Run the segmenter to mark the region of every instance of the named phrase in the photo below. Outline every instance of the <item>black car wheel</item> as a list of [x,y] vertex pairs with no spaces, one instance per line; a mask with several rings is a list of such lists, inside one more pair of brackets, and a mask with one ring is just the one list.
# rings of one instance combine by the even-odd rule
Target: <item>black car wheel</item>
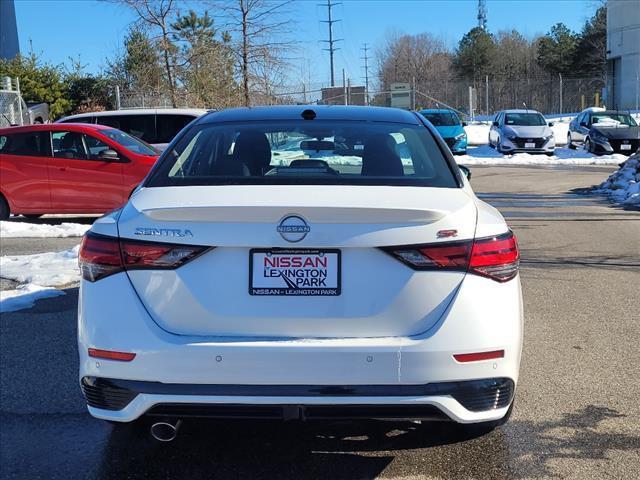
[[584,150],[585,150],[590,153],[594,153],[592,144],[590,139],[587,137],[584,142]]
[[0,220],[5,220],[9,218],[10,212],[8,204],[4,198],[0,195]]
[[576,148],[576,147],[572,142],[570,133],[568,133],[567,136],[567,147],[570,149],[575,150]]

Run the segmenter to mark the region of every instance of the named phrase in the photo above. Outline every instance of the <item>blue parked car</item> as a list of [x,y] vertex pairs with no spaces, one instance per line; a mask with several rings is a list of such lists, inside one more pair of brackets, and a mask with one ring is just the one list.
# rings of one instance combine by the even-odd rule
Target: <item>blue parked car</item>
[[461,121],[457,114],[453,110],[445,109],[427,109],[420,112],[438,131],[454,154],[466,154],[467,146],[467,135],[463,128],[467,124]]

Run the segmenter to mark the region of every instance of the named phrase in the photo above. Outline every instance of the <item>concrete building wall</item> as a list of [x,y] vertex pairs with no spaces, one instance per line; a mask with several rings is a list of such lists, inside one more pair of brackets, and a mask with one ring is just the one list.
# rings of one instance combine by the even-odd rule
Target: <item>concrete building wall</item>
[[14,0],[0,0],[0,59],[13,59],[19,52],[19,47],[17,29],[15,10]]
[[607,51],[608,79],[606,105],[610,108],[627,109],[636,109],[640,100],[640,0],[609,0],[607,6]]

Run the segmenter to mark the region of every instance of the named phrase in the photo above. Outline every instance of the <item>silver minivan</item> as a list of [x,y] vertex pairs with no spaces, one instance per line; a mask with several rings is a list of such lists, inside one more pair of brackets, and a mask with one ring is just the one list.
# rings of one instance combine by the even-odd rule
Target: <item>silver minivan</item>
[[65,117],[56,121],[56,123],[95,123],[113,127],[132,135],[161,150],[165,148],[183,127],[209,111],[205,109],[167,108],[169,109],[134,109],[94,112],[78,114]]

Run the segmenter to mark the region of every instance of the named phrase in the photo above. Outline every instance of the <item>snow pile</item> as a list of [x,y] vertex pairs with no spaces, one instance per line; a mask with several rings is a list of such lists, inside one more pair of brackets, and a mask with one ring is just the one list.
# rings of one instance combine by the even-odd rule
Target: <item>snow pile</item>
[[640,154],[636,154],[623,163],[620,169],[615,172],[604,182],[593,191],[597,193],[607,194],[616,203],[627,205],[636,205],[640,206]]
[[26,284],[18,287],[17,289],[4,291],[0,291],[0,313],[6,312],[10,312],[33,307],[36,300],[43,298],[49,298],[64,295],[64,292],[51,287],[43,287],[32,284]]
[[469,148],[467,155],[455,156],[457,163],[465,165],[568,165],[617,165],[625,161],[629,157],[619,154],[597,156],[582,150],[572,150],[565,148],[557,148],[552,156],[548,156],[542,154],[517,153],[509,155],[504,155],[486,145],[484,146]]
[[50,297],[65,294],[55,288],[73,284],[79,280],[79,272],[77,260],[79,245],[71,249],[59,252],[51,252],[29,255],[7,256],[0,257],[0,271],[3,278],[14,280],[22,284],[18,288],[0,292],[0,312],[6,312],[31,307],[36,299]]
[[82,237],[91,225],[65,222],[58,225],[32,223],[17,221],[0,221],[0,237],[5,238],[32,237],[42,238],[63,237]]

